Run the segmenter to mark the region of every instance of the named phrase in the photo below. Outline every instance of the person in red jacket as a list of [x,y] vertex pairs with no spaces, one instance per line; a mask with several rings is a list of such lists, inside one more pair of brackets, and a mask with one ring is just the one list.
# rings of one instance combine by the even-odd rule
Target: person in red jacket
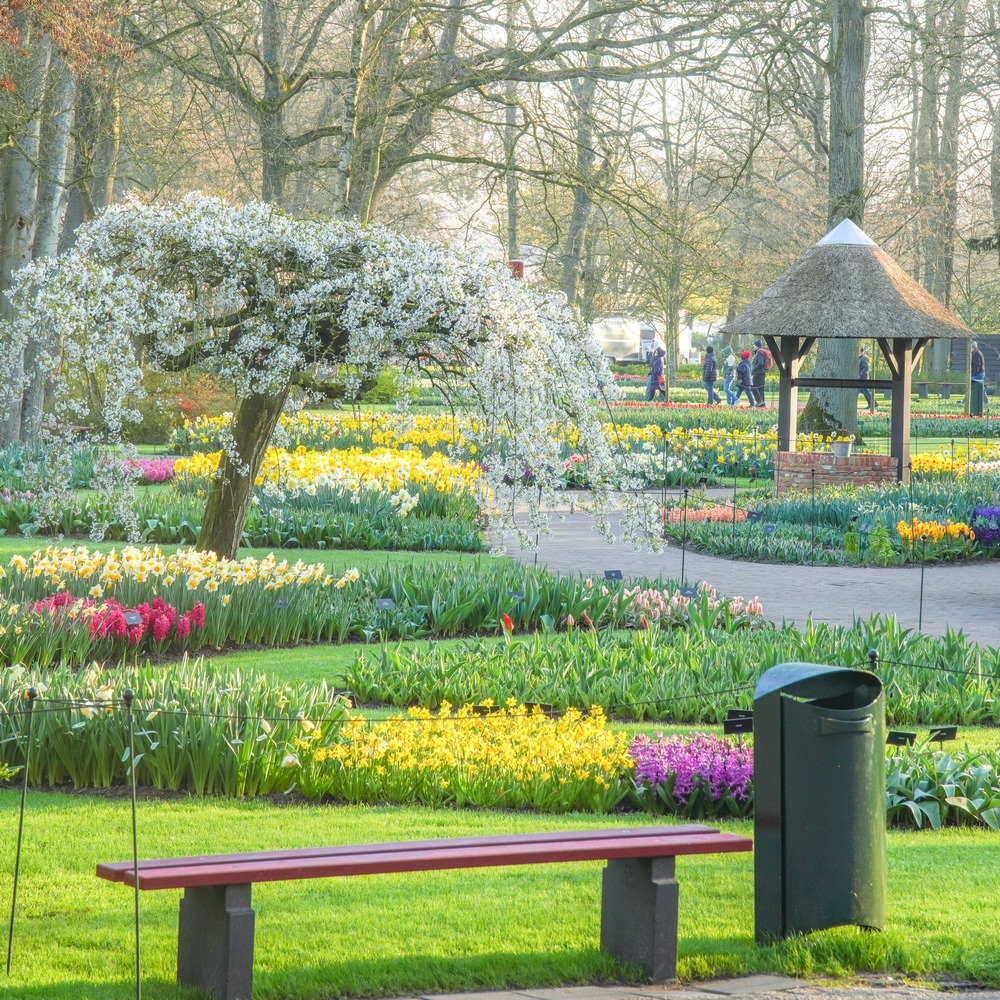
[[755,404],[755,398],[752,391],[750,352],[746,350],[741,353],[741,360],[737,366],[735,379],[736,389],[732,405],[737,406],[741,392],[745,394],[752,408]]

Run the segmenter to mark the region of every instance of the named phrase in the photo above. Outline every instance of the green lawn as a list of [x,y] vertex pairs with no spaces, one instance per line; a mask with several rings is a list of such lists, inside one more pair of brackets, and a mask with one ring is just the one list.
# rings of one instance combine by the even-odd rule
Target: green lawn
[[[379,996],[544,986],[624,979],[640,981],[642,976],[599,953],[600,863],[275,883],[254,889],[257,926],[255,997],[259,1000],[316,1000],[333,996]],[[763,971],[831,978],[863,971],[976,980],[1000,986],[1000,913],[995,905],[1000,838],[995,832],[952,829],[944,832],[892,833],[889,840],[890,925],[883,935],[842,928],[762,948],[752,942],[752,857],[738,856],[680,859],[681,905],[680,974],[685,979]],[[0,982],[0,995],[23,1000],[113,1000],[133,994],[132,890],[94,878],[97,862],[129,858],[132,842],[128,801],[113,796],[29,791],[12,976]],[[149,798],[139,802],[139,854],[148,857],[559,828],[649,823],[644,815],[546,817],[527,813],[303,805],[295,800],[247,801]],[[216,661],[267,674],[275,684],[328,681],[332,686],[363,646],[349,644],[219,654]],[[144,997],[178,999],[174,973],[178,891],[144,893],[141,902]],[[452,554],[287,550],[279,555],[323,562],[335,573],[354,565],[462,562],[490,557]],[[10,898],[20,792],[0,789],[0,876]],[[984,749],[1000,745],[1000,729],[960,729],[957,746]],[[48,544],[47,540],[0,537],[0,561]],[[623,726],[627,732],[720,732],[719,728],[650,724]],[[750,823],[726,825],[749,834]]]
[[[624,978],[641,982],[641,974],[604,956],[598,951],[600,862],[271,884],[254,888],[257,917],[255,996],[258,1000],[301,1000],[342,995],[381,996],[482,989],[523,988]],[[752,858],[748,855],[679,859],[678,876],[681,886],[680,973],[683,979],[764,971],[828,978],[872,970],[1000,983],[1000,914],[995,905],[1000,839],[989,833],[952,830],[939,834],[891,832],[889,839],[889,926],[883,935],[843,928],[760,948],[752,940]],[[95,863],[130,858],[130,820],[127,800],[31,791],[28,798],[12,977],[0,986],[0,994],[27,1000],[113,1000],[131,994],[133,913],[131,889],[95,879]],[[184,799],[139,802],[140,855],[154,856],[643,823],[643,815],[558,817],[484,811],[319,806]],[[143,893],[141,900],[143,994],[150,1000],[179,996],[173,984],[178,891]],[[19,795],[0,791],[0,829],[6,840],[0,863],[6,886],[11,882]],[[727,829],[750,834],[750,823],[727,825]]]

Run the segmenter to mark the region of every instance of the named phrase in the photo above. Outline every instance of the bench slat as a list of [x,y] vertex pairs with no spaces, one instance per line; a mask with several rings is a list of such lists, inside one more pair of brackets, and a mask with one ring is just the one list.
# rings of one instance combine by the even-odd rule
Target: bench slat
[[[141,873],[162,869],[193,868],[201,865],[216,866],[229,863],[252,864],[259,862],[324,858],[332,859],[360,855],[417,851],[431,849],[461,849],[476,845],[500,847],[509,844],[567,842],[655,836],[683,836],[694,833],[719,834],[716,828],[698,824],[678,824],[650,826],[534,833],[361,844],[338,845],[312,848],[139,860],[138,866]],[[123,882],[126,874],[134,871],[134,861],[97,864],[96,875],[111,881]]]
[[[753,843],[749,838],[714,831],[679,835],[663,834],[613,841],[608,838],[570,841],[511,843],[499,845],[477,844],[455,847],[386,852],[371,852],[339,857],[303,857],[288,859],[207,864],[139,871],[140,889],[171,889],[212,885],[226,885],[311,878],[545,863],[657,857],[750,851]],[[127,870],[121,880],[128,885],[135,885],[133,870]]]

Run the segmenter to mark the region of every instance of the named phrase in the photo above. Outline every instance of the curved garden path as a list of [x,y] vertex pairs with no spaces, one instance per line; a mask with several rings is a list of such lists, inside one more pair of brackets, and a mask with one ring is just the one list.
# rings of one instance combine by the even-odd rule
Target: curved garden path
[[[921,571],[919,566],[880,568],[764,564],[699,554],[688,549],[684,558],[684,577],[690,585],[704,580],[724,594],[760,598],[767,618],[802,623],[811,613],[815,620],[850,625],[856,615],[866,617],[875,612],[894,613],[903,627],[918,627]],[[922,631],[939,635],[949,626],[984,644],[1000,646],[1000,560],[956,564],[927,564],[924,575]],[[588,514],[563,512],[564,521],[553,516],[550,536],[539,538],[537,563],[555,571],[602,575],[605,569],[621,569],[624,575],[681,578],[681,546],[674,544],[660,554],[634,551],[620,541],[619,517],[610,517],[617,541],[610,545],[593,528],[593,520]],[[508,547],[507,556],[530,565],[536,561],[536,552]]]

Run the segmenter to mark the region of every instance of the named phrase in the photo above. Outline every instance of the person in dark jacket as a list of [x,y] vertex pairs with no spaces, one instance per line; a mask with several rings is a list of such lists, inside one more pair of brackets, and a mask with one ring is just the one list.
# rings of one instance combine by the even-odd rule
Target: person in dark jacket
[[653,399],[656,392],[660,392],[662,401],[666,400],[664,367],[665,351],[665,345],[658,335],[651,345],[647,354],[647,358],[649,365],[649,376],[645,400],[649,401]]
[[[861,346],[859,350],[858,363],[858,376],[859,380],[868,380],[870,377],[870,361],[867,355],[865,347]],[[869,412],[874,412],[877,407],[872,390],[867,388],[860,388],[859,391],[865,398]]]
[[751,367],[752,389],[753,397],[750,404],[759,408],[765,408],[764,386],[766,372],[768,368],[767,355],[760,339],[756,339],[753,343],[755,350]]
[[985,384],[985,361],[983,353],[978,347],[977,342],[973,341],[970,345],[971,357],[971,380],[983,384],[983,406],[988,406],[988,397]]
[[723,402],[716,392],[714,386],[718,378],[718,367],[713,346],[709,345],[706,350],[706,356],[703,366],[703,383],[706,389],[708,396],[708,405]]
[[742,351],[741,359],[736,368],[735,382],[736,388],[732,405],[736,407],[741,393],[745,394],[751,407],[755,406],[755,398],[752,392],[751,360],[751,355],[749,351]]

